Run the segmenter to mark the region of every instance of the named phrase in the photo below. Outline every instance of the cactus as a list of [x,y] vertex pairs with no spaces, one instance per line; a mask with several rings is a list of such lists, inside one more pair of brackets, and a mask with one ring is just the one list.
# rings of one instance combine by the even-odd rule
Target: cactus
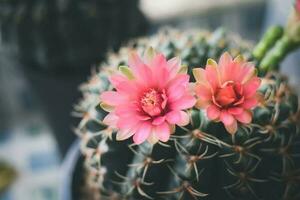
[[[102,1],[86,0],[0,0],[0,26],[3,33],[1,36],[7,41],[17,45],[20,55],[21,61],[29,67],[44,71],[49,71],[54,73],[81,72],[83,67],[88,70],[88,66],[102,60],[105,55],[100,52],[104,52],[109,48],[118,48],[122,42],[128,39],[144,32],[147,26],[144,18],[138,8],[138,0],[131,0],[125,3],[119,0]],[[135,23],[132,23],[133,19]]]
[[118,66],[127,65],[128,52],[134,49],[141,53],[150,45],[170,58],[177,56],[182,59],[183,65],[188,66],[187,70],[190,75],[193,68],[204,66],[208,58],[218,59],[225,50],[234,56],[241,54],[247,58],[251,57],[251,45],[227,33],[220,29],[212,33],[195,30],[182,32],[174,30],[166,29],[151,37],[138,39],[121,48],[118,53],[108,53],[107,61],[101,64],[99,71],[95,70],[89,81],[81,85],[80,89],[83,93],[83,98],[75,107],[74,115],[80,117],[81,121],[75,131],[81,139],[81,149],[84,156],[84,179],[87,189],[82,194],[82,199],[94,199],[137,200],[150,199],[159,200],[168,199],[172,200],[217,199],[241,199],[245,200],[260,199],[300,199],[300,147],[298,98],[289,87],[286,79],[279,74],[271,72],[262,78],[262,83],[259,91],[260,95],[259,104],[253,111],[253,120],[251,124],[240,126],[235,134],[228,134],[221,123],[209,120],[203,111],[195,108],[189,109],[190,123],[185,127],[176,127],[176,131],[168,142],[159,142],[155,145],[145,142],[139,145],[133,144],[131,138],[124,141],[116,141],[116,134],[113,129],[103,123],[103,119],[107,114],[108,109],[100,103],[99,95],[104,91],[113,89],[107,78],[117,70]]

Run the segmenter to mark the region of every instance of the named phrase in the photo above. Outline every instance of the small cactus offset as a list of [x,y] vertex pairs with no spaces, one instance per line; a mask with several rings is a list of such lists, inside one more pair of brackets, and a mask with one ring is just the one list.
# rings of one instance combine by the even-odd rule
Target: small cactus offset
[[[197,30],[189,31],[179,31],[166,29],[151,37],[138,39],[121,48],[118,53],[108,53],[107,61],[101,64],[99,71],[95,70],[89,81],[81,85],[80,89],[83,93],[83,98],[75,107],[74,115],[81,117],[81,121],[75,131],[81,139],[81,149],[84,156],[84,181],[88,187],[78,199],[141,200],[147,199],[162,200],[187,200],[203,199],[216,200],[239,199],[243,200],[262,199],[283,200],[300,199],[300,116],[298,106],[298,98],[288,84],[287,79],[277,72],[268,72],[262,77],[257,76],[259,69],[248,61],[253,57],[251,52],[252,46],[220,29],[212,33]],[[145,58],[139,58],[143,53]]]

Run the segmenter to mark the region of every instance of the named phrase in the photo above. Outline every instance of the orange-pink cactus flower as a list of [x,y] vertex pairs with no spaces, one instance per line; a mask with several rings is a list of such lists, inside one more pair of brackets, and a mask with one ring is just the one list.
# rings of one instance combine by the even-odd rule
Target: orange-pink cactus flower
[[118,130],[116,140],[124,140],[133,136],[133,140],[135,144],[140,144],[147,140],[152,144],[160,141],[167,142],[175,128],[175,124],[182,126],[189,124],[189,116],[185,110],[194,106],[196,100],[192,94],[189,85],[189,76],[182,70],[179,58],[174,58],[167,61],[164,55],[156,52],[150,48],[145,54],[145,58],[141,59],[135,52],[131,54],[128,61],[129,67],[120,67],[120,73],[111,76],[110,81],[116,91],[106,91],[101,94],[102,105],[111,107],[110,113],[104,118],[103,122],[108,125]]
[[218,64],[214,60],[210,59],[207,62],[206,69],[196,68],[192,71],[196,80],[195,91],[198,98],[196,105],[197,108],[206,108],[207,117],[211,120],[221,121],[224,125],[227,131],[232,134],[236,133],[238,126],[238,122],[245,124],[252,122],[252,114],[251,109],[255,107],[258,103],[257,95],[257,91],[260,85],[261,81],[257,76],[255,67],[252,63],[246,62],[244,60],[240,55],[233,60],[232,58],[228,53],[224,53],[221,57]]

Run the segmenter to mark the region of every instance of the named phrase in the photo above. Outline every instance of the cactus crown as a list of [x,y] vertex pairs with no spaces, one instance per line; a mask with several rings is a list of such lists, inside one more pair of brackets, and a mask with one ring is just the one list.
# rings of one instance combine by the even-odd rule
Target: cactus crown
[[141,38],[131,42],[128,46],[121,48],[118,53],[108,53],[107,61],[101,65],[99,71],[95,70],[89,81],[81,85],[80,89],[83,93],[83,98],[75,107],[74,114],[82,118],[76,130],[81,140],[81,149],[84,156],[85,170],[85,181],[89,188],[86,195],[93,199],[126,199],[130,200],[153,199],[157,200],[164,199],[188,200],[193,199],[294,199],[300,198],[299,187],[300,167],[300,151],[298,98],[289,87],[286,79],[276,73],[269,73],[262,79],[258,104],[253,111],[253,119],[251,123],[239,126],[235,134],[228,134],[222,123],[210,120],[204,111],[194,108],[187,110],[191,122],[185,126],[177,126],[175,132],[167,142],[159,142],[154,145],[147,142],[138,145],[134,145],[131,138],[123,141],[116,141],[116,133],[114,129],[102,122],[111,108],[101,105],[99,97],[103,92],[113,88],[108,79],[116,71],[118,66],[127,65],[127,59],[129,52],[133,49],[141,53],[147,46],[152,46],[169,58],[176,56],[181,57],[183,65],[188,66],[187,71],[190,75],[194,67],[205,66],[206,61],[210,58],[218,59],[225,50],[234,57],[240,54],[246,58],[250,58],[251,45],[221,30],[210,33],[196,30],[181,32],[168,29],[148,38]]

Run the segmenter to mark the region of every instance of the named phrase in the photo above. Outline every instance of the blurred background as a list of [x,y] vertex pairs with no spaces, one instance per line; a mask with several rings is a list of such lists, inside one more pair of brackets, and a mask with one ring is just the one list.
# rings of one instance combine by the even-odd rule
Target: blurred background
[[[105,54],[109,51],[116,51],[119,47],[131,38],[154,33],[162,26],[172,26],[180,29],[197,28],[212,30],[220,26],[237,33],[244,39],[256,42],[261,36],[266,27],[272,24],[284,24],[294,0],[162,0],[0,0],[0,173],[0,200],[58,200],[58,193],[61,164],[71,144],[76,138],[72,130],[79,121],[71,116],[72,107],[80,97],[80,93],[77,88],[79,84],[85,81],[90,74],[91,69],[104,59]],[[291,77],[291,84],[298,85],[300,72],[296,64],[300,57],[299,51],[288,57],[283,64],[282,72]]]

